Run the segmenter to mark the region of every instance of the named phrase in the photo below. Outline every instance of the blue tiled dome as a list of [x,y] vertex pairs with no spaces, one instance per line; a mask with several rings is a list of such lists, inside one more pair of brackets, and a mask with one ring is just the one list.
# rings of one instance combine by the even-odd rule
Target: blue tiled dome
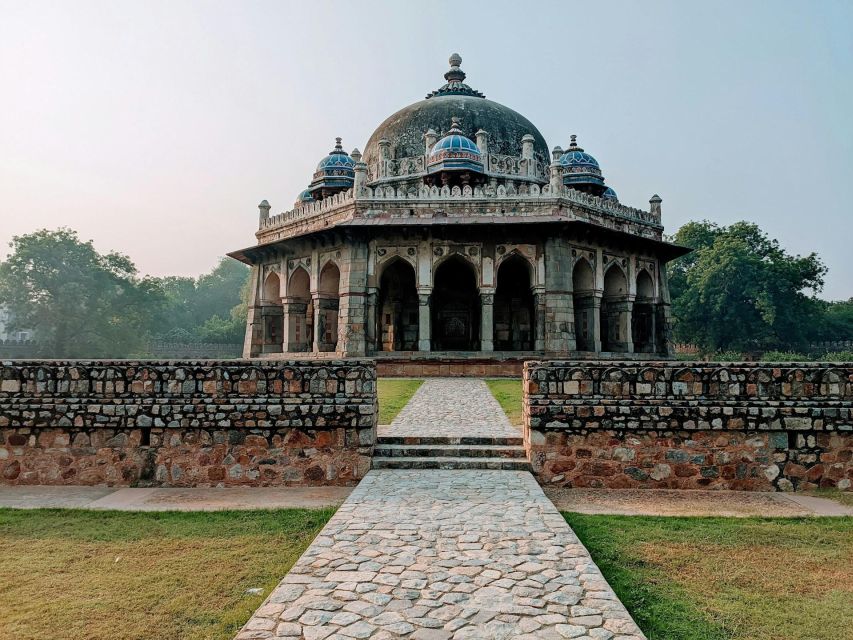
[[435,144],[430,152],[428,160],[428,172],[448,170],[476,171],[483,172],[482,154],[476,143],[464,136],[459,128],[458,118],[453,118],[451,128],[446,135]]
[[348,171],[350,175],[354,177],[354,170],[355,162],[343,149],[341,145],[341,138],[336,138],[336,146],[331,152],[318,163],[315,174],[322,171],[330,171],[339,170]]
[[595,168],[600,170],[600,167],[597,161],[594,157],[582,150],[570,150],[561,155],[559,162],[562,166]]
[[313,200],[316,192],[321,189],[327,189],[338,190],[350,188],[354,183],[355,171],[355,162],[351,156],[344,151],[341,145],[341,138],[336,138],[336,144],[333,150],[318,163],[308,190]]
[[297,199],[297,204],[302,203],[310,202],[315,201],[309,189],[304,189],[299,195]]
[[563,171],[563,183],[568,187],[590,192],[596,195],[602,195],[605,189],[604,179],[597,160],[576,144],[576,136],[572,134],[569,149],[559,158],[559,163]]
[[618,202],[618,198],[615,190],[611,187],[607,187],[602,196],[605,199],[613,200]]

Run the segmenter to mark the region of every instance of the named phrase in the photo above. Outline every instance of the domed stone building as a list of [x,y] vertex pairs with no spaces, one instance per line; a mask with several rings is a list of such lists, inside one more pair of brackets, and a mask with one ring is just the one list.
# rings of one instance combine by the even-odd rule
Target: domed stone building
[[452,55],[445,85],[387,118],[370,137],[363,151],[344,152],[340,137],[331,152],[320,160],[309,184],[289,211],[271,216],[268,202],[261,202],[257,244],[229,255],[253,266],[253,284],[244,352],[245,357],[276,357],[312,354],[377,357],[382,361],[519,361],[533,356],[647,358],[669,357],[669,296],[664,264],[687,251],[662,240],[661,199],[653,195],[648,211],[621,204],[596,159],[572,137],[568,149],[549,149],[539,130],[525,117],[465,84],[459,55]]

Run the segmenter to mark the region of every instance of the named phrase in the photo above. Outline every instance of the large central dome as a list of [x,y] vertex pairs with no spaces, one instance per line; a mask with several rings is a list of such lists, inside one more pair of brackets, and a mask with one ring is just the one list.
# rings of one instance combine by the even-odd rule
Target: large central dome
[[540,161],[547,163],[549,156],[547,145],[539,130],[526,118],[510,108],[485,98],[482,94],[463,83],[465,75],[459,67],[462,59],[455,53],[450,59],[451,69],[444,75],[448,82],[425,99],[410,105],[388,117],[373,133],[367,143],[364,154],[364,162],[371,164],[380,159],[379,141],[386,138],[391,144],[392,158],[423,156],[425,149],[423,136],[431,128],[441,137],[449,128],[453,117],[458,118],[461,131],[468,138],[475,139],[477,131],[481,129],[488,133],[488,153],[518,156],[522,147],[521,139],[526,133],[534,136],[534,153]]

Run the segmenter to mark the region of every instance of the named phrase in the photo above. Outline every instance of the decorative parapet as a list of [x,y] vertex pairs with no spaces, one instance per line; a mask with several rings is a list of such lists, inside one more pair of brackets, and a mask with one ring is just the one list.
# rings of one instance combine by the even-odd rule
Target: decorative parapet
[[296,221],[300,221],[309,218],[347,206],[354,202],[353,192],[352,188],[328,198],[317,201],[306,203],[304,205],[282,213],[272,216],[265,220],[262,219],[259,229],[259,233],[270,228],[279,227]]
[[267,236],[270,231],[287,227],[346,209],[357,202],[381,206],[387,203],[398,206],[463,203],[473,201],[483,204],[493,201],[512,201],[533,203],[547,201],[551,206],[564,204],[580,213],[587,212],[643,225],[655,233],[662,230],[660,214],[629,207],[615,201],[586,194],[563,186],[539,185],[535,183],[524,183],[517,187],[513,185],[451,187],[446,186],[396,187],[389,185],[362,188],[356,195],[351,189],[320,201],[307,203],[292,210],[262,220],[257,236]]

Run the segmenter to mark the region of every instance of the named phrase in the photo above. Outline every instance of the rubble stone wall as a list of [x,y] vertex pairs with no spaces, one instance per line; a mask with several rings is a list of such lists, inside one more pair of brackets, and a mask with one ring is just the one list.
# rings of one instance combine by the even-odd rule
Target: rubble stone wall
[[532,467],[542,483],[581,487],[704,488],[759,490],[785,490],[833,487],[850,490],[853,473],[853,363],[720,364],[671,362],[603,362],[527,361],[524,370],[524,436]]
[[377,408],[375,364],[369,359],[297,361],[0,361],[0,484],[183,486],[235,486],[352,484],[369,471],[376,430]]

